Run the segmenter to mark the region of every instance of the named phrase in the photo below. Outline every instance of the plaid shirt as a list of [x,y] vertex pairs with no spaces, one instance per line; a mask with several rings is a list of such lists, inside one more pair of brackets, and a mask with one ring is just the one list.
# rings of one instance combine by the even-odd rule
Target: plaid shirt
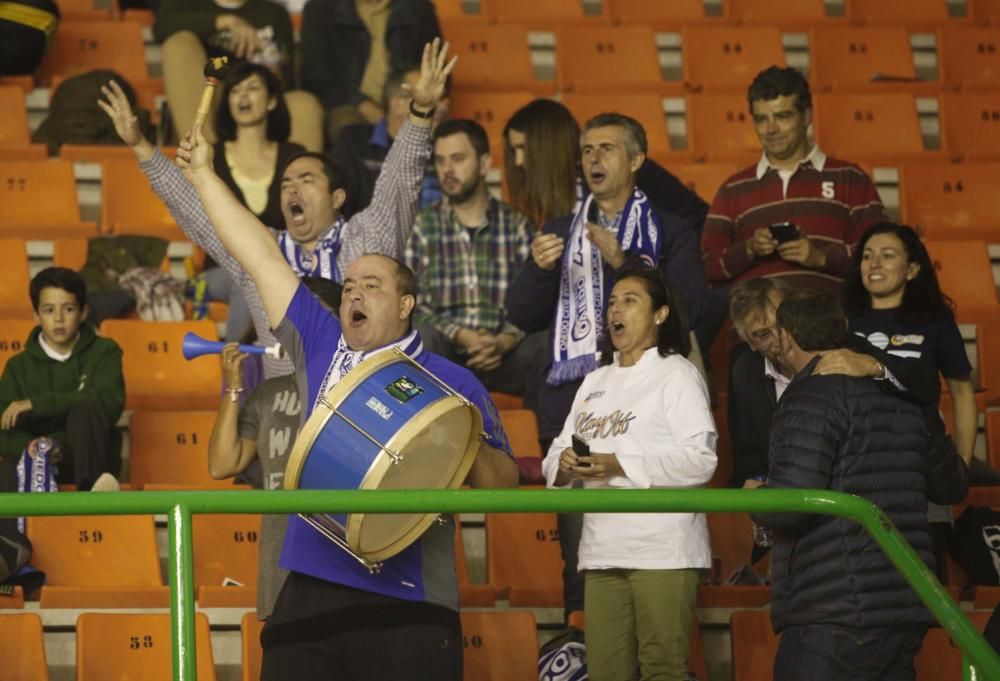
[[470,230],[457,221],[446,197],[419,213],[405,250],[404,260],[417,276],[419,295],[414,317],[416,321],[429,323],[452,340],[461,328],[480,329],[493,333],[507,332],[522,337],[522,332],[506,320],[507,315],[504,303],[509,285],[530,254],[530,245],[534,230],[526,217],[511,206],[490,196],[486,223],[470,235]]
[[[343,273],[354,260],[367,253],[380,253],[396,258],[400,256],[407,238],[407,226],[412,224],[416,213],[421,181],[430,153],[430,128],[405,122],[388,156],[376,183],[372,202],[366,209],[356,214],[342,226],[341,247],[337,257],[338,270]],[[225,250],[209,220],[195,188],[187,180],[179,168],[156,150],[153,157],[140,165],[155,193],[165,203],[174,219],[189,239],[201,248],[229,273],[233,280],[243,291],[260,343],[266,346],[274,345],[277,341],[271,329],[281,320],[268,320],[254,282],[234,257]],[[294,369],[289,359],[263,356],[264,373],[267,378],[293,373]],[[297,245],[294,254],[284,254],[289,258],[302,256]],[[276,239],[279,231],[271,229]]]

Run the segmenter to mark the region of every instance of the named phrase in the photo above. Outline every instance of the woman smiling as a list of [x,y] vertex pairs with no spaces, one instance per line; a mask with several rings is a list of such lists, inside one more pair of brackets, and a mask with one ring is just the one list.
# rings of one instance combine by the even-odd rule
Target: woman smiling
[[[604,353],[605,365],[585,377],[561,434],[555,439],[542,465],[550,487],[567,487],[579,481],[587,488],[697,487],[707,483],[716,468],[716,434],[706,388],[698,370],[685,357],[690,349],[687,322],[657,269],[643,269],[621,275],[612,290],[607,313],[608,332],[614,351]],[[649,679],[686,679],[688,640],[702,570],[711,567],[711,554],[706,520],[703,514],[618,514],[586,513],[579,551],[579,570],[584,574],[588,673],[593,680]],[[575,452],[571,442],[575,436],[590,445],[588,454]]]

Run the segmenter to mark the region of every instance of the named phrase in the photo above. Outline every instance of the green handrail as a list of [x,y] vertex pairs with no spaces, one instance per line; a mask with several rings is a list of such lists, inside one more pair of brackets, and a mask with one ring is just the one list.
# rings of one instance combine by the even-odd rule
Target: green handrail
[[174,491],[108,494],[0,494],[0,516],[167,514],[168,520],[174,681],[196,681],[191,519],[193,514],[385,513],[607,512],[806,512],[854,519],[870,533],[971,663],[962,665],[964,678],[1000,681],[1000,659],[881,510],[860,497],[821,490],[721,490],[717,489],[655,490],[515,490],[306,491]]

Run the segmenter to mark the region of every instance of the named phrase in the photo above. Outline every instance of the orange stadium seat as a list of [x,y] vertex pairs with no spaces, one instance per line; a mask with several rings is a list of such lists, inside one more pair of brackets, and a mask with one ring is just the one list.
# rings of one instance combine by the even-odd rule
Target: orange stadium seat
[[212,488],[233,489],[233,480],[214,480],[208,473],[208,443],[218,411],[158,411],[137,411],[132,414],[129,428],[130,436],[131,483],[135,489],[140,489],[149,484],[185,485],[195,488]]
[[801,0],[791,3],[781,0],[727,0],[729,19],[735,23],[774,26],[778,26],[786,29],[808,27],[825,22],[829,20],[823,0]]
[[538,643],[536,622],[533,613],[526,611],[492,611],[478,612],[462,611],[461,617],[464,651],[463,657],[464,679],[488,679],[492,681],[535,681],[538,677],[537,659]]
[[0,593],[0,611],[21,610],[24,608],[24,594],[22,586],[15,586],[11,592],[7,593]]
[[115,3],[110,7],[97,7],[94,0],[60,0],[56,3],[60,11],[61,21],[69,21],[73,22],[82,21],[109,21],[113,18],[112,14]]
[[523,397],[506,393],[494,392],[490,392],[490,397],[498,411],[510,409],[522,409],[524,404]]
[[533,68],[527,30],[521,26],[511,25],[481,25],[468,23],[447,28],[447,37],[452,50],[459,58],[464,68],[453,71],[452,84],[455,91],[498,90],[513,90],[522,89],[547,95],[553,91],[553,81],[536,80]]
[[682,34],[682,63],[684,83],[693,91],[735,92],[744,93],[756,74],[771,65],[785,66],[785,57],[780,31],[775,27],[714,27],[686,27]]
[[34,314],[29,295],[29,273],[28,258],[25,241],[21,239],[0,239],[0,271],[3,275],[0,279],[0,318],[8,319],[17,318],[32,319]]
[[72,163],[66,161],[52,159],[40,161],[0,161],[0,235],[30,239],[49,239],[70,236],[95,237],[97,232],[95,223],[81,221]]
[[[691,674],[698,679],[710,679],[700,629],[700,624],[695,613],[689,638],[688,668]],[[569,625],[585,631],[586,625],[586,620],[584,611],[573,611],[569,616]]]
[[[984,391],[983,395],[986,405],[993,406],[1000,406],[1000,320],[987,319],[980,321],[977,325],[976,337],[978,368],[978,384]],[[1000,420],[994,423],[995,439],[991,440],[990,412],[987,412],[987,445],[991,456],[997,463],[993,466],[1000,471]],[[997,447],[992,447],[990,442],[996,442]]]
[[25,101],[25,94],[21,89],[14,86],[0,86],[0,148],[9,149],[21,149],[25,153],[38,153],[34,150],[45,150],[44,145],[31,145],[26,106]]
[[935,268],[941,288],[956,304],[956,318],[961,323],[969,323],[997,318],[998,306],[996,289],[986,243],[982,241],[965,241],[925,240],[925,244]]
[[53,240],[53,266],[64,267],[77,271],[85,265],[88,252],[88,240],[84,238],[65,238]]
[[0,614],[0,638],[4,643],[5,650],[3,664],[0,664],[0,681],[22,681],[29,679],[36,681],[44,681],[49,678],[44,645],[44,636],[41,617],[36,613]]
[[13,86],[21,89],[26,94],[30,93],[34,88],[35,86],[33,77],[29,75],[12,75],[10,76],[0,76],[0,86]]
[[520,457],[543,457],[545,453],[541,449],[539,438],[537,419],[533,411],[526,409],[516,409],[512,410],[500,410],[500,416],[501,422],[508,437],[514,455]]
[[738,164],[744,165],[750,159],[759,159],[761,150],[745,95],[694,95],[686,98],[688,148],[699,161],[705,158],[712,161],[736,159]]
[[561,98],[562,103],[571,111],[581,126],[589,119],[598,114],[612,110],[628,115],[641,123],[646,133],[649,155],[663,156],[671,154],[662,95],[652,92],[626,92],[615,95],[611,103],[608,96],[596,93],[565,93]]
[[[952,681],[963,678],[962,667],[962,655],[960,650],[952,641],[943,628],[935,627],[928,631],[921,648],[914,660],[914,665],[917,679],[921,681]],[[983,631],[992,612],[986,611],[967,611],[963,613],[968,618],[978,631]]]
[[181,355],[181,339],[189,331],[209,340],[218,340],[216,324],[208,320],[180,322],[152,322],[108,319],[101,324],[102,334],[116,341],[123,349],[123,367],[127,397],[126,408],[136,410],[217,409],[221,387],[221,369],[219,356],[207,355],[189,362]]
[[[65,159],[77,162],[92,163],[103,163],[109,161],[129,161],[136,165],[135,157],[130,147],[122,145],[108,145],[62,144],[59,149],[59,157]],[[176,155],[176,147],[161,147],[161,151],[171,159]]]
[[499,597],[507,596],[511,606],[544,607],[563,607],[562,581],[562,561],[555,513],[496,513],[486,515],[487,557],[487,580],[496,590]]
[[1000,23],[1000,0],[967,0],[967,14],[975,21],[979,23]]
[[503,130],[507,122],[518,109],[536,98],[535,94],[524,91],[514,92],[456,92],[452,94],[449,112],[451,118],[466,118],[474,120],[484,127],[489,139],[492,156],[493,165],[499,167],[503,165]]
[[947,0],[908,0],[902,3],[885,2],[884,0],[846,0],[847,15],[853,23],[872,24],[902,25],[912,29],[924,29],[933,30],[949,20]]
[[672,0],[668,2],[651,2],[647,0],[604,0],[605,6],[610,6],[610,14],[615,23],[621,24],[649,26],[655,30],[672,29],[703,22],[719,22],[723,16],[707,16],[704,0]]
[[941,99],[941,111],[940,116],[945,148],[954,160],[968,161],[985,160],[1000,160],[1000,100],[995,93],[989,94],[946,94]]
[[16,319],[3,319],[0,323],[0,374],[3,370],[10,357],[24,350],[29,335],[36,325],[34,319]]
[[590,13],[583,0],[546,0],[542,2],[535,0],[498,0],[489,5],[492,19],[501,24],[521,24],[533,29],[551,29],[560,25],[585,22],[607,23],[607,15],[603,10],[595,14]]
[[169,240],[182,241],[188,239],[171,217],[166,205],[156,196],[143,173],[133,160],[106,161],[103,166],[101,188],[101,229],[103,233],[122,234],[134,234],[156,236]]
[[457,23],[467,22],[478,23],[484,23],[489,19],[488,0],[478,0],[478,13],[467,13],[467,3],[462,0],[434,0],[434,8],[439,21],[447,30],[443,31],[449,41],[452,41],[451,30]]
[[[850,27],[816,28],[810,33],[811,82],[817,90],[858,91],[877,89],[883,93],[888,88],[899,86],[912,87],[916,85],[917,76],[912,55],[909,33],[902,27]],[[935,82],[930,87],[938,87]]]
[[38,516],[30,518],[27,524],[29,538],[33,545],[32,564],[47,575],[46,585],[41,590],[40,606],[44,608],[81,608],[166,607],[169,602],[168,588],[163,585],[157,548],[153,516],[121,515],[117,516]]
[[917,228],[925,236],[935,239],[975,239],[1000,240],[1000,195],[996,192],[1000,182],[1000,163],[982,164],[909,163],[899,168],[899,180],[901,215],[903,222]]
[[45,145],[37,144],[22,146],[0,146],[0,162],[9,161],[40,161],[45,160],[48,156],[48,152]]
[[[572,26],[560,28],[556,34],[556,63],[557,83],[560,91],[595,92],[604,96],[606,106],[610,105],[608,92],[617,91],[631,92],[644,90],[655,91],[667,88],[667,84],[662,78],[654,33],[651,28],[639,26],[608,27],[604,26]],[[680,90],[680,83],[675,89]]]
[[891,94],[815,95],[813,103],[813,123],[817,141],[824,151],[831,156],[853,160],[859,157],[866,160],[911,158],[922,160],[934,158],[934,153],[924,151],[922,135],[914,95],[892,92]]
[[[167,681],[171,678],[172,656],[171,626],[169,613],[135,613],[125,614],[103,613],[82,613],[76,621],[76,681],[99,681],[137,679],[152,681]],[[196,678],[200,681],[215,681],[216,677],[208,619],[204,613],[195,613]]]
[[260,635],[264,625],[264,621],[259,620],[255,612],[251,611],[244,614],[240,625],[242,648],[241,660],[242,674],[242,681],[259,681],[261,673],[262,655],[262,650],[260,642]]
[[738,171],[739,167],[734,163],[705,163],[697,164],[670,165],[666,168],[682,181],[692,191],[708,204],[712,203],[718,190],[727,179]]
[[[193,516],[193,549],[194,583],[199,607],[256,607],[261,515],[210,515],[198,514]],[[228,580],[238,582],[244,586],[224,584]]]
[[[760,607],[770,600],[770,588],[762,585],[728,585],[724,583],[730,575],[750,560],[753,543],[752,524],[748,515],[744,513],[707,513],[715,577],[720,583],[703,585],[699,588],[698,599],[698,607]],[[770,559],[769,555],[752,568],[759,574],[763,574]]]
[[459,516],[455,514],[455,560],[461,606],[465,608],[470,607],[493,607],[495,603],[495,592],[492,586],[488,584],[476,584],[472,583],[469,572],[462,533],[462,524]]
[[970,90],[1000,90],[1000,38],[994,28],[963,26],[942,28],[938,34],[938,49],[941,79],[945,85]]
[[730,618],[733,681],[758,681],[772,677],[774,659],[780,638],[772,631],[769,610],[744,610],[733,613]]
[[38,74],[39,82],[48,85],[54,76],[72,76],[95,69],[110,69],[116,71],[134,86],[149,79],[147,71],[141,26],[134,22],[102,21],[62,21],[59,27],[50,50],[46,54]]

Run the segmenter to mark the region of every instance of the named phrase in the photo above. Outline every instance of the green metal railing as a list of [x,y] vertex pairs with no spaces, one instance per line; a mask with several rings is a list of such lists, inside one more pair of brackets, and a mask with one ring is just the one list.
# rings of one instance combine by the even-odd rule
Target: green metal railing
[[963,652],[963,678],[969,681],[1000,681],[1000,659],[881,510],[860,497],[819,490],[736,490],[690,489],[682,490],[522,490],[302,491],[182,491],[106,494],[0,494],[0,516],[116,515],[167,514],[168,522],[173,652],[173,678],[177,681],[195,681],[196,672],[192,550],[192,514],[380,513],[607,512],[807,512],[851,518],[865,527]]

